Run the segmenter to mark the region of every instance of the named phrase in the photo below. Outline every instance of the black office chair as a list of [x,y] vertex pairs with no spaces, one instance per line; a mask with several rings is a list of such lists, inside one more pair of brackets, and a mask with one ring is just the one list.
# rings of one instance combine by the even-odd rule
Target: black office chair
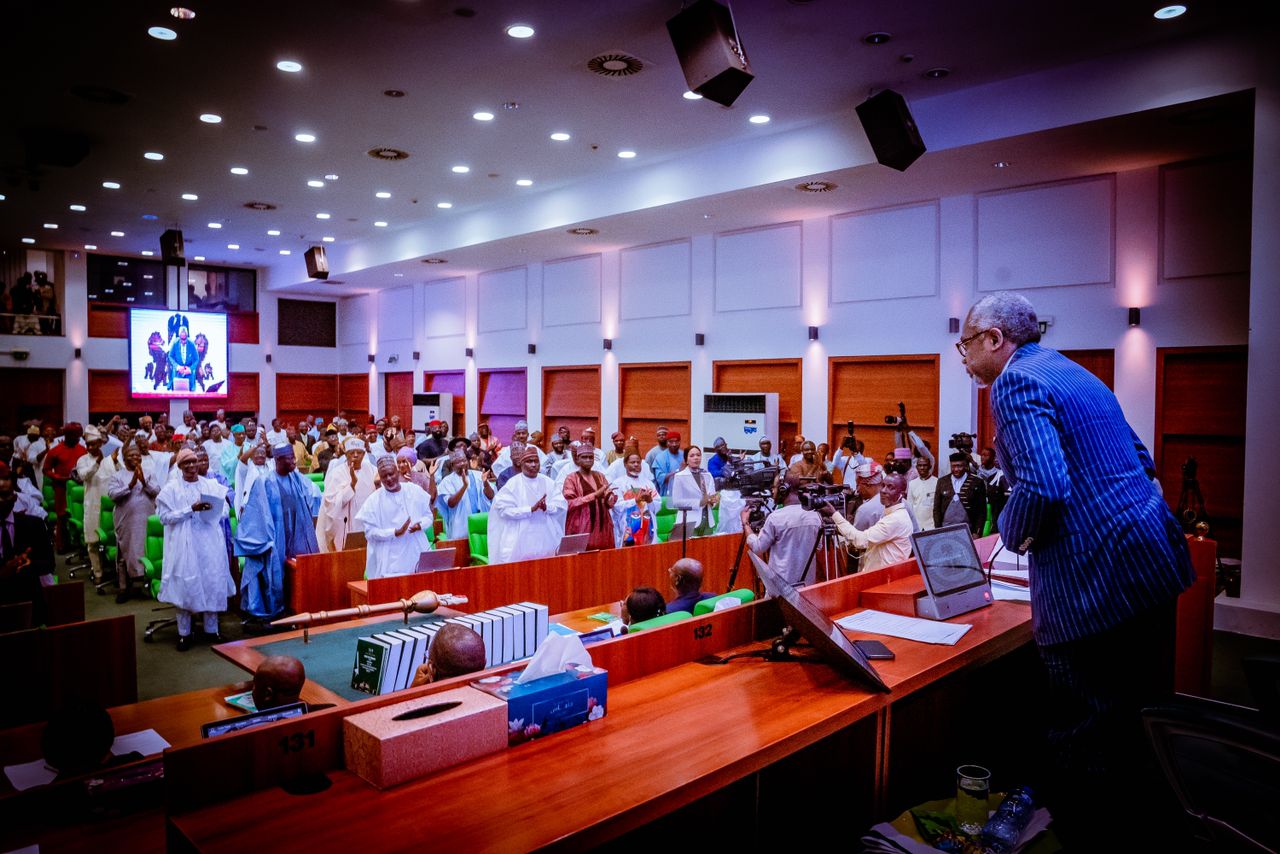
[[1143,710],[1144,723],[1161,766],[1180,803],[1199,830],[1197,835],[1209,851],[1276,852],[1280,847],[1280,828],[1274,820],[1275,805],[1280,802],[1280,730],[1257,710],[1196,698],[1182,696]]

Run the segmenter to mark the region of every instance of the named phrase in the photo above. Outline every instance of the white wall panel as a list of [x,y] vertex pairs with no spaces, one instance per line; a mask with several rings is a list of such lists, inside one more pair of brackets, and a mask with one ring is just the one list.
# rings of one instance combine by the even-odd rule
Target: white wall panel
[[1245,272],[1249,269],[1251,169],[1249,159],[1241,157],[1169,165],[1160,169],[1160,210],[1161,280],[1202,277]]
[[801,223],[793,222],[775,226],[718,234],[715,239],[715,311],[720,312],[768,308],[800,307],[801,303]]
[[478,332],[484,332],[523,329],[527,327],[528,298],[527,287],[527,267],[512,268],[481,273],[478,277],[477,297],[478,301]]
[[935,296],[939,293],[939,225],[938,202],[933,201],[922,204],[856,212],[831,218],[831,287],[830,298],[832,303]]
[[379,338],[385,340],[399,340],[413,338],[413,295],[411,285],[378,292],[377,325]]
[[595,254],[586,256],[550,261],[543,264],[542,316],[542,327],[548,327],[601,323],[601,255]]
[[458,336],[465,334],[466,328],[466,281],[464,276],[426,283],[423,287],[424,322],[424,333],[426,338],[436,338]]
[[370,334],[370,317],[374,307],[375,295],[362,295],[339,300],[337,311],[338,341],[340,345],[368,342]]
[[1073,285],[1111,285],[1114,280],[1114,175],[1101,176],[984,194],[977,196],[977,281],[980,292]]
[[623,320],[656,317],[687,316],[691,309],[691,255],[690,240],[681,240],[672,242],[626,249],[621,252],[620,314]]

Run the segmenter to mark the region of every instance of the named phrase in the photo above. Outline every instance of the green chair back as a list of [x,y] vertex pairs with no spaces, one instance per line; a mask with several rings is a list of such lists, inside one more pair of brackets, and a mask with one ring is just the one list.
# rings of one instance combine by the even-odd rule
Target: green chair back
[[628,633],[632,633],[645,630],[659,627],[686,620],[692,619],[692,615],[688,612],[684,611],[676,611],[652,619],[631,624],[628,628]]
[[162,576],[163,546],[163,527],[157,515],[153,515],[148,518],[146,544],[142,563],[149,588],[153,597],[158,597]]
[[468,536],[471,561],[472,565],[488,565],[488,550],[487,546],[488,534],[488,512],[468,515]]
[[109,511],[114,509],[115,505],[113,500],[105,493],[101,497],[101,502],[100,509],[104,511]]
[[713,612],[717,603],[726,599],[734,599],[743,604],[753,601],[756,597],[751,589],[738,589],[724,594],[706,599],[696,603],[693,612],[693,616],[702,616]]
[[69,482],[67,488],[67,497],[68,503],[77,503],[82,504],[84,499],[84,485],[77,483]]

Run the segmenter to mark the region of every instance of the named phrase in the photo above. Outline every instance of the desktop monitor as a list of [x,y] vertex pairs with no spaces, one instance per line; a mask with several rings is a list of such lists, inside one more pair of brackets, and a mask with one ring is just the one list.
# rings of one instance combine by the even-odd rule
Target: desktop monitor
[[934,619],[945,619],[990,605],[993,599],[988,578],[982,567],[968,527],[963,524],[954,524],[926,531],[915,532],[912,536],[914,550],[926,587],[926,595],[917,600],[917,616]]

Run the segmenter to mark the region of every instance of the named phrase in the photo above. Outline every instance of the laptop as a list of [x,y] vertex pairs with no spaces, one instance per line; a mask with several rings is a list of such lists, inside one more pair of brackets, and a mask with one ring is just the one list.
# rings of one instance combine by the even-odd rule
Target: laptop
[[342,550],[354,550],[367,548],[367,542],[363,531],[354,531],[346,534]]
[[[692,539],[698,536],[697,532],[700,522],[695,520],[674,524],[666,540],[668,542],[674,542],[683,539]],[[682,534],[682,526],[684,530]]]
[[580,534],[564,535],[556,552],[556,556],[561,556],[577,554],[585,552],[589,541],[590,536],[589,532]]
[[307,711],[307,704],[303,702],[297,702],[275,708],[227,719],[201,724],[201,738],[209,738],[231,732],[235,732],[285,719],[303,716]]
[[429,572],[453,567],[456,549],[452,548],[423,551],[419,557],[413,573]]

